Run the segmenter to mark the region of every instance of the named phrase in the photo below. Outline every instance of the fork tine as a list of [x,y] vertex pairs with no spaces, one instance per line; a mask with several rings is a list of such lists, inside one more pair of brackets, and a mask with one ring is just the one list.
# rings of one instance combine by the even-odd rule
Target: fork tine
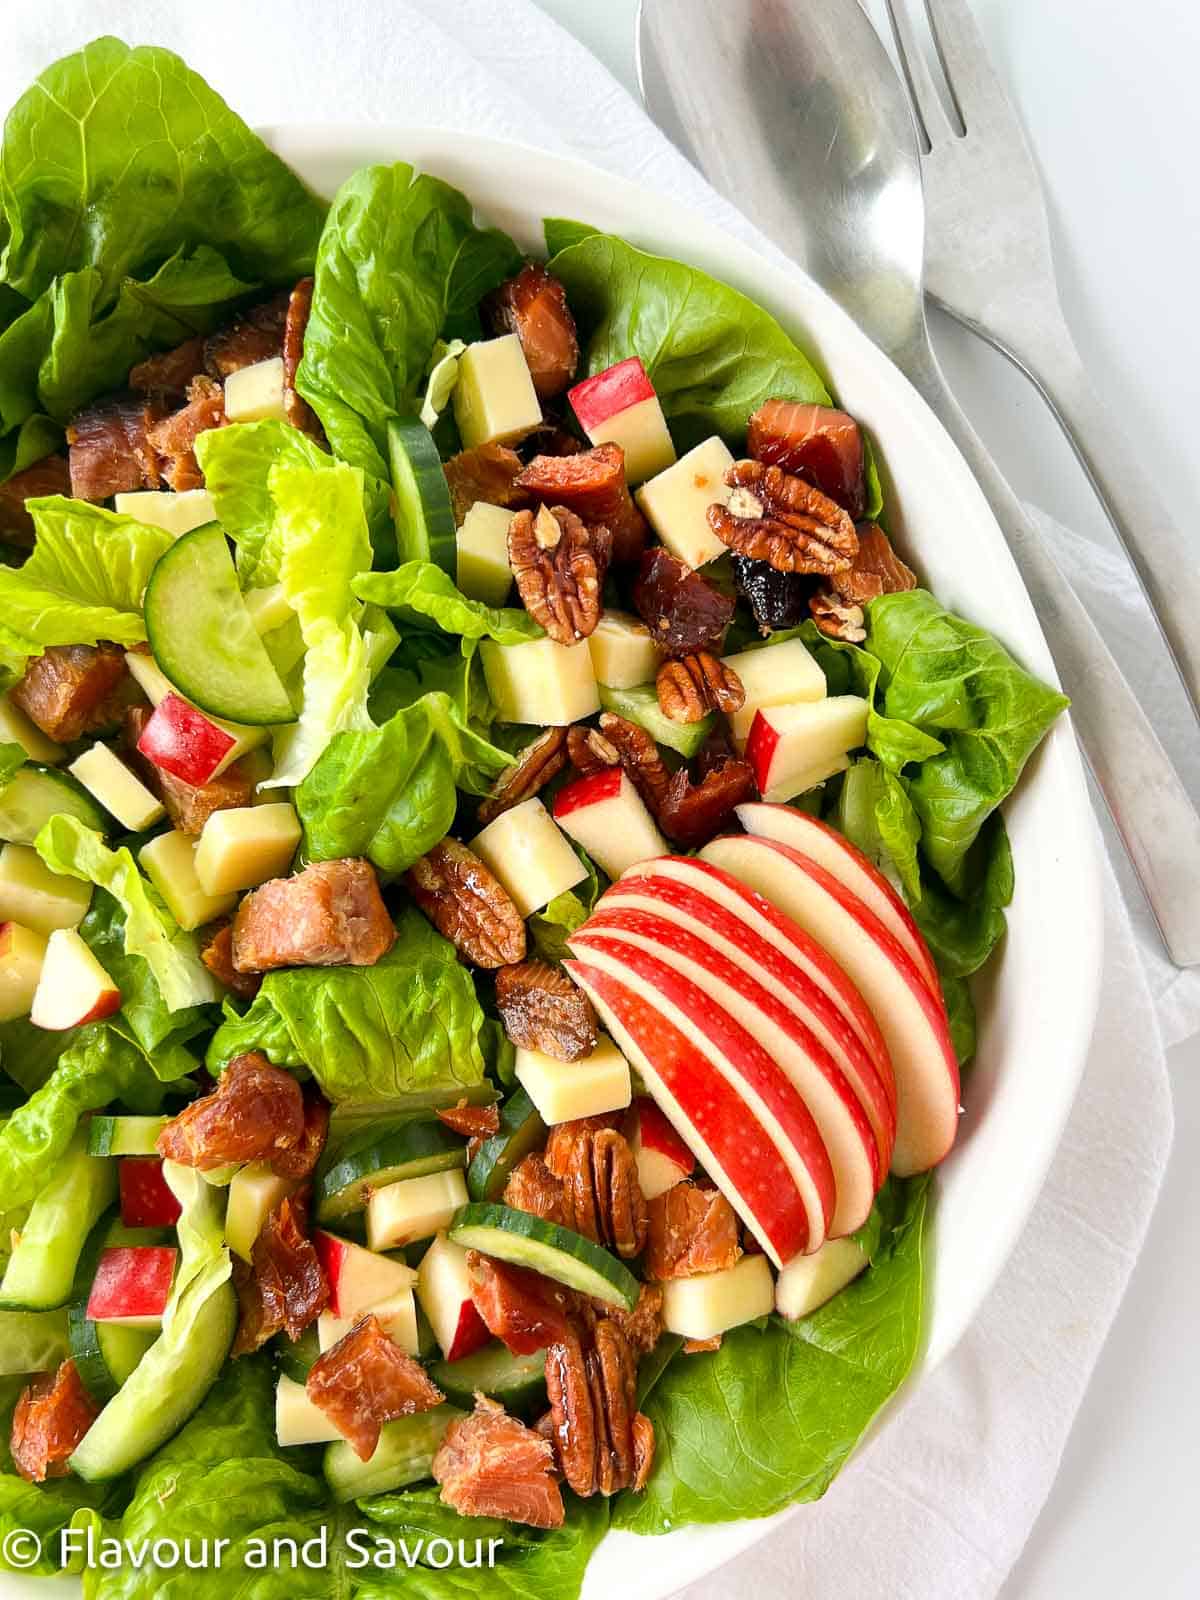
[[966,0],[924,0],[925,6],[938,55],[963,126],[968,132],[973,124],[1000,116],[1011,120],[1012,112],[999,79],[990,61],[982,32]]
[[898,52],[905,82],[912,102],[920,136],[925,153],[956,132],[950,124],[907,10],[904,0],[886,0],[886,9]]

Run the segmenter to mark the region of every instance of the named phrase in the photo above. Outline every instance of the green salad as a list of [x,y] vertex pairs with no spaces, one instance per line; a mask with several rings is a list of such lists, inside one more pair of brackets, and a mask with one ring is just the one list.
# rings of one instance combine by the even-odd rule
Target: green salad
[[[50,67],[7,116],[0,155],[0,1568],[77,1575],[98,1600],[160,1593],[353,1596],[573,1595],[609,1527],[649,1535],[770,1513],[821,1496],[918,1357],[938,1164],[952,1147],[977,1035],[970,983],[1001,942],[1015,874],[1001,806],[1066,701],[920,585],[918,553],[894,548],[874,446],[785,328],[730,286],[579,221],[547,218],[539,260],[476,214],[470,197],[404,162],[364,168],[320,199],[174,54],[105,38]],[[190,1540],[206,1554],[179,1578],[169,1550]]]

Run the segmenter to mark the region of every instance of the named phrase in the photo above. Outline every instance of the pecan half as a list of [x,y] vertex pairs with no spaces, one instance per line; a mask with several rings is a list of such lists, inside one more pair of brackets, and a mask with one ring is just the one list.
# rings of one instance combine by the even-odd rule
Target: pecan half
[[521,599],[530,615],[543,626],[550,638],[560,644],[572,644],[591,635],[598,623],[601,610],[601,590],[611,548],[611,538],[606,529],[586,526],[577,515],[561,506],[552,509],[543,505],[535,513],[520,510],[511,520],[508,535],[508,553]]
[[647,1206],[639,1184],[634,1154],[626,1139],[602,1118],[587,1118],[557,1125],[550,1134],[544,1157],[546,1168],[562,1182],[573,1230],[631,1259],[643,1249],[647,1234]]
[[810,614],[818,629],[824,636],[853,643],[860,643],[866,639],[865,614],[860,604],[843,600],[828,589],[821,589],[810,597],[809,606]]
[[567,729],[567,750],[570,761],[580,774],[585,775],[619,764],[621,759],[618,749],[599,729],[577,724]]
[[756,787],[752,768],[745,761],[728,759],[710,769],[698,784],[692,780],[686,768],[680,768],[671,779],[657,812],[658,823],[667,838],[688,848],[694,848],[710,840],[725,824],[736,806],[753,797]]
[[851,569],[832,578],[831,587],[840,599],[849,603],[865,604],[885,593],[903,592],[916,588],[916,575],[896,554],[888,537],[876,523],[866,522],[857,525],[858,549]]
[[673,720],[688,724],[700,721],[712,709],[733,714],[745,704],[745,690],[736,673],[711,652],[701,651],[664,663],[657,674],[656,687],[659,705],[664,714]]
[[599,719],[600,733],[617,752],[619,761],[652,813],[656,813],[666,798],[671,779],[657,744],[647,730],[611,712],[604,712]]
[[716,503],[708,508],[707,519],[712,530],[733,552],[767,562],[778,572],[831,574],[850,570],[859,544],[852,519],[836,502],[798,477],[757,461],[744,460],[734,463],[725,473],[725,482],[733,489],[727,505]]
[[566,1338],[547,1350],[546,1375],[554,1447],[564,1478],[575,1493],[585,1498],[598,1492],[609,1496],[627,1487],[643,1487],[653,1461],[654,1428],[636,1407],[637,1368],[633,1353],[624,1333],[612,1320],[602,1318],[588,1333],[572,1329]]
[[495,968],[523,960],[526,948],[525,924],[510,896],[480,859],[459,842],[447,836],[405,873],[405,883],[421,910],[466,959],[483,968]]
[[561,771],[567,762],[567,731],[560,727],[551,727],[521,751],[515,762],[499,775],[490,793],[478,807],[478,818],[481,824],[486,824],[505,811],[535,795]]
[[590,1000],[564,972],[539,959],[501,968],[496,977],[496,1003],[508,1037],[516,1046],[536,1050],[567,1063],[581,1059],[594,1051],[597,1035],[596,1013]]

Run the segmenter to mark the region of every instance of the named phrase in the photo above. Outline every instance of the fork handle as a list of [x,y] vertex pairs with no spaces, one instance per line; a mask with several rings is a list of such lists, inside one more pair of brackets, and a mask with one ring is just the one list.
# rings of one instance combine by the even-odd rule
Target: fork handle
[[1200,819],[1152,725],[1096,627],[948,387],[930,347],[893,354],[952,436],[995,513],[1047,636],[1064,689],[1072,698],[1071,715],[1089,764],[1146,895],[1173,963],[1182,968],[1200,964]]

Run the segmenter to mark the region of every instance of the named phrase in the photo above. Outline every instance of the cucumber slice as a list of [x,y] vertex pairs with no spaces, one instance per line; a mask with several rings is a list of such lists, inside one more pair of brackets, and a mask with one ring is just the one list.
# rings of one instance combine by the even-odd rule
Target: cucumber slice
[[473,1201],[499,1200],[512,1170],[527,1154],[541,1146],[547,1133],[546,1126],[523,1087],[517,1087],[504,1104],[500,1114],[500,1126],[496,1134],[488,1138],[477,1151],[467,1170],[468,1191]]
[[156,1139],[169,1119],[165,1117],[95,1115],[88,1124],[87,1153],[94,1156],[152,1156],[156,1154]]
[[628,688],[616,688],[598,684],[598,693],[603,709],[617,714],[645,728],[659,744],[669,747],[688,759],[696,755],[711,732],[715,718],[711,713],[697,722],[687,724],[673,720],[661,712],[654,683],[650,683]]
[[116,828],[113,819],[70,774],[54,768],[27,765],[18,771],[0,793],[0,839],[19,844],[32,845],[43,824],[55,815],[64,814],[76,817],[84,826],[107,834]]
[[157,1337],[156,1332],[93,1322],[87,1315],[87,1302],[103,1248],[116,1245],[160,1242],[160,1230],[130,1229],[121,1223],[118,1207],[106,1212],[92,1229],[81,1253],[67,1316],[67,1333],[71,1352],[83,1383],[98,1403],[104,1405],[130,1376]]
[[69,1352],[67,1329],[67,1312],[61,1308],[44,1312],[22,1311],[0,1311],[0,1377],[55,1370]]
[[409,1121],[381,1129],[377,1126],[353,1137],[335,1153],[327,1168],[316,1177],[316,1215],[321,1222],[334,1221],[365,1207],[367,1187],[377,1188],[405,1179],[466,1166],[466,1145],[462,1138],[434,1119]]
[[526,1413],[545,1404],[545,1351],[540,1350],[528,1355],[514,1355],[498,1341],[456,1362],[437,1361],[430,1367],[430,1377],[451,1401],[468,1409],[472,1407],[475,1392],[482,1393],[502,1403],[509,1412]]
[[453,578],[456,572],[456,526],[448,487],[437,447],[429,430],[416,418],[399,418],[388,422],[388,443],[394,495],[394,514],[399,561],[418,560],[434,562]]
[[96,1222],[117,1197],[117,1170],[114,1160],[90,1156],[86,1149],[86,1131],[80,1127],[34,1203],[0,1284],[0,1306],[15,1309],[52,1309],[70,1300],[81,1253]]
[[633,1274],[610,1252],[575,1232],[522,1211],[501,1204],[470,1203],[457,1211],[449,1230],[449,1238],[463,1247],[530,1269],[588,1295],[632,1311],[636,1305],[640,1286]]
[[384,1423],[377,1447],[367,1462],[361,1461],[347,1441],[337,1441],[326,1448],[323,1472],[337,1502],[345,1502],[408,1486],[430,1477],[433,1458],[450,1423],[464,1415],[460,1409],[444,1404],[421,1413]]
[[285,1333],[278,1336],[274,1348],[277,1364],[280,1372],[302,1385],[306,1382],[309,1371],[321,1353],[316,1325],[312,1324],[303,1332],[298,1340],[292,1341]]
[[205,712],[251,726],[274,725],[294,722],[297,714],[264,646],[240,592],[228,543],[219,525],[209,524],[179,538],[157,561],[146,589],[144,603],[146,628],[156,662],[180,693]]

